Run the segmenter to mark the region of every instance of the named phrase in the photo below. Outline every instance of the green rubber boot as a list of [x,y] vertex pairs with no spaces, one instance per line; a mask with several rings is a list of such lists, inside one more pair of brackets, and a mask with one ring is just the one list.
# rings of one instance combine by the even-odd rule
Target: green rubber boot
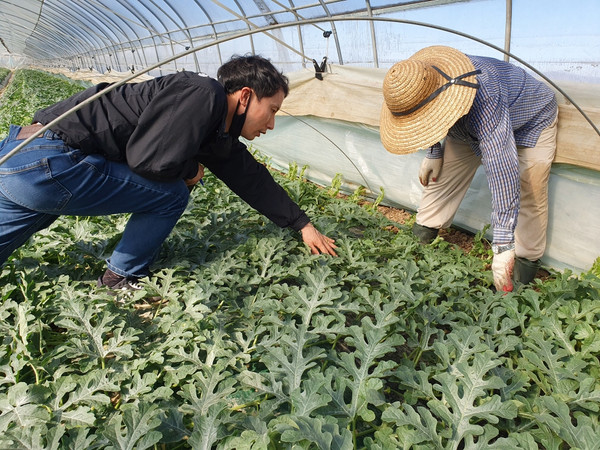
[[533,261],[520,257],[516,257],[513,272],[513,281],[517,286],[521,285],[525,285],[531,283],[535,279],[537,272],[541,265],[541,260],[537,260]]
[[415,222],[412,228],[413,234],[418,238],[420,242],[424,244],[428,244],[432,242],[436,238],[438,234],[438,229],[428,227],[420,225]]

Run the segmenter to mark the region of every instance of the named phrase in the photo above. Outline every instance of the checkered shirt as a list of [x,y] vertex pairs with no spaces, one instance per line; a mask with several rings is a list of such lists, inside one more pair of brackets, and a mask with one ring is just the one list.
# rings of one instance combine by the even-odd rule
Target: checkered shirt
[[[514,235],[520,204],[519,200],[520,194],[519,168],[517,146],[534,147],[542,131],[553,123],[557,113],[557,102],[553,91],[545,84],[527,73],[521,68],[509,63],[492,58],[475,56],[468,56],[475,68],[482,71],[477,76],[479,87],[470,111],[458,120],[448,132],[449,136],[469,144],[476,155],[480,156],[487,176],[492,198],[492,212],[493,242],[498,243],[514,242]],[[427,158],[441,158],[444,150],[437,144],[428,151]]]

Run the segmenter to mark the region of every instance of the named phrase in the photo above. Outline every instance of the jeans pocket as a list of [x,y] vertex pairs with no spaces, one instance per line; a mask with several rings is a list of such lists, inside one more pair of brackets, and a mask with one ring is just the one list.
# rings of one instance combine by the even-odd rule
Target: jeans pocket
[[59,214],[71,197],[71,193],[58,181],[53,178],[47,158],[43,158],[32,162],[7,168],[0,166],[0,190],[5,197],[19,205],[32,210],[52,214]]

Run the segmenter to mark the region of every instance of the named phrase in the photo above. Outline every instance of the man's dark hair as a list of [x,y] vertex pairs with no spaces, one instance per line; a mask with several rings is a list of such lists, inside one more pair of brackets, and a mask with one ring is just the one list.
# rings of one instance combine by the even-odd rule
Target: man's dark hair
[[218,69],[217,76],[218,81],[223,85],[227,94],[231,94],[245,87],[251,87],[259,99],[275,95],[279,90],[283,91],[285,97],[289,94],[288,78],[276,69],[268,59],[257,55],[247,55],[243,56],[235,55]]

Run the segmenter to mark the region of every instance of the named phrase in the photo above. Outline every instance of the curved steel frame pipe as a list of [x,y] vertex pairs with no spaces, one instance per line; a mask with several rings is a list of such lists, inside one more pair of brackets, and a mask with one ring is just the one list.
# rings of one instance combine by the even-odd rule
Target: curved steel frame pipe
[[[232,40],[262,32],[293,26],[309,25],[316,23],[338,21],[371,21],[400,23],[431,28],[455,34],[475,41],[492,48],[516,60],[537,74],[550,84],[568,100],[579,111],[600,137],[600,131],[587,115],[573,99],[551,80],[532,66],[517,56],[483,40],[465,33],[440,26],[416,21],[378,17],[354,17],[341,16],[337,17],[316,18],[281,24],[276,24],[242,32],[222,38],[217,39],[209,43],[184,51],[150,66],[111,85],[67,111],[43,127],[39,132],[44,132],[64,118],[112,90],[132,80],[138,76],[160,67],[177,59],[197,51]],[[0,160],[0,166],[36,137],[32,136],[24,141]]]

